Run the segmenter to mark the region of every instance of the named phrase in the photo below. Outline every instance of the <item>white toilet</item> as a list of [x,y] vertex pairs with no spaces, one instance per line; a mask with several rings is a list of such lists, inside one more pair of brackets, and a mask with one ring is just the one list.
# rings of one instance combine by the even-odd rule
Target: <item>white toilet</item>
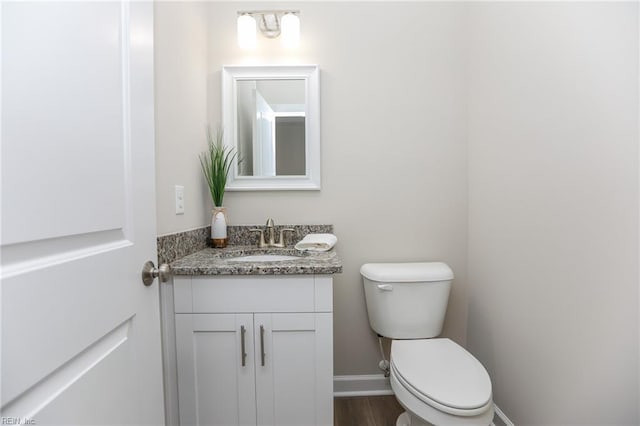
[[441,333],[454,272],[443,262],[423,263],[371,263],[361,266],[369,321],[372,329],[381,336],[392,339],[390,363],[390,377],[391,385],[397,399],[407,411],[398,418],[396,426],[415,425],[484,425],[492,425],[493,415],[492,388],[489,376],[483,365],[461,346],[446,338],[434,338]]

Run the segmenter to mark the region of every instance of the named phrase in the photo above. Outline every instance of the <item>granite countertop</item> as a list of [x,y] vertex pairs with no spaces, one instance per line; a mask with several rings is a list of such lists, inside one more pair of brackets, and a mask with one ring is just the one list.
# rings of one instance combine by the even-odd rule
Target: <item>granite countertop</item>
[[[260,249],[255,246],[229,246],[223,249],[207,248],[184,257],[171,263],[171,268],[174,275],[278,275],[301,274],[330,274],[342,272],[342,264],[335,251],[321,252],[301,252],[292,247]],[[259,255],[263,254],[293,256],[298,257],[293,260],[240,262],[233,259],[240,256]]]

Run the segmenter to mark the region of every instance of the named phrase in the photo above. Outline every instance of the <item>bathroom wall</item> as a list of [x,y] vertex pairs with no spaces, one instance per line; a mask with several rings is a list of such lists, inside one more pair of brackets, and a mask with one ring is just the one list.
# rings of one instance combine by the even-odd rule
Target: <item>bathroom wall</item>
[[468,348],[486,365],[493,379],[496,403],[516,425],[603,424],[638,424],[638,48],[638,3],[561,2],[501,3],[472,4],[469,9],[469,289]]
[[237,49],[235,39],[237,10],[264,9],[264,4],[216,2],[210,6],[209,86],[211,122],[220,121],[220,72],[222,64],[265,63],[314,63],[321,67],[322,190],[318,192],[227,192],[226,202],[232,222],[239,224],[263,224],[269,216],[279,223],[333,223],[340,241],[337,249],[344,263],[344,273],[335,276],[334,357],[336,375],[379,373],[377,339],[368,324],[359,269],[364,262],[411,260],[445,260],[457,274],[444,333],[465,344],[466,296],[467,158],[466,154],[465,53],[464,6],[459,4],[405,3],[401,7],[388,3],[287,3],[286,8],[300,9],[302,44],[298,50],[287,52],[275,41],[261,39],[254,54]]
[[[210,222],[210,209],[203,207],[209,193],[202,179],[198,155],[206,149],[207,109],[207,49],[208,41],[207,2],[156,2],[154,6],[155,103],[156,143],[156,195],[158,236],[200,227]],[[175,215],[174,185],[184,185],[184,215]]]
[[[160,2],[156,4],[158,135],[158,235],[208,224],[210,203],[199,174],[197,155],[204,147],[205,121],[215,125],[221,122],[220,74],[222,64],[315,63],[321,68],[322,191],[227,192],[225,199],[232,224],[263,224],[269,216],[279,223],[332,223],[340,240],[337,249],[344,263],[344,272],[335,277],[335,375],[379,373],[377,339],[368,326],[359,268],[365,262],[411,260],[445,260],[457,273],[444,333],[465,344],[466,305],[467,161],[466,151],[465,56],[464,6],[460,4],[406,3],[401,7],[388,3],[287,2],[286,7],[301,10],[302,45],[294,51],[283,50],[277,41],[261,39],[254,53],[242,51],[236,45],[236,11],[266,8],[265,3],[213,2],[206,4]],[[174,184],[185,184],[186,210],[183,217],[174,215],[173,192]],[[206,118],[202,116],[204,96],[208,101]],[[207,88],[203,84],[203,74],[207,74]],[[200,52],[208,44],[208,54]]]

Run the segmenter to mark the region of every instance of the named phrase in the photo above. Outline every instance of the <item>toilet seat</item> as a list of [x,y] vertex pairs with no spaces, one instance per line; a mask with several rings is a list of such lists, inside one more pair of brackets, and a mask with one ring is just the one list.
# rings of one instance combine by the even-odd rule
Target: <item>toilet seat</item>
[[439,339],[394,340],[391,347],[391,367],[392,373],[404,388],[420,400],[442,412],[458,416],[475,416],[485,412],[492,404],[492,390],[490,378],[482,364],[463,348],[449,339],[441,338]]

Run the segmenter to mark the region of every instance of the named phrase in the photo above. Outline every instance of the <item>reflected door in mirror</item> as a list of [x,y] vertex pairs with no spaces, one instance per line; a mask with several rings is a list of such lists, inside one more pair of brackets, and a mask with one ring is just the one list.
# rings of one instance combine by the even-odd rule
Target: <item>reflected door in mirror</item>
[[306,171],[305,116],[306,99],[304,79],[257,79],[255,80],[239,80],[236,84],[237,107],[238,167],[239,176],[267,177],[293,175],[304,176]]
[[238,152],[238,161],[232,165],[226,187],[229,190],[320,190],[320,126],[319,69],[317,65],[266,65],[262,66],[224,66],[222,71],[223,83],[223,117],[225,132],[225,144]]

